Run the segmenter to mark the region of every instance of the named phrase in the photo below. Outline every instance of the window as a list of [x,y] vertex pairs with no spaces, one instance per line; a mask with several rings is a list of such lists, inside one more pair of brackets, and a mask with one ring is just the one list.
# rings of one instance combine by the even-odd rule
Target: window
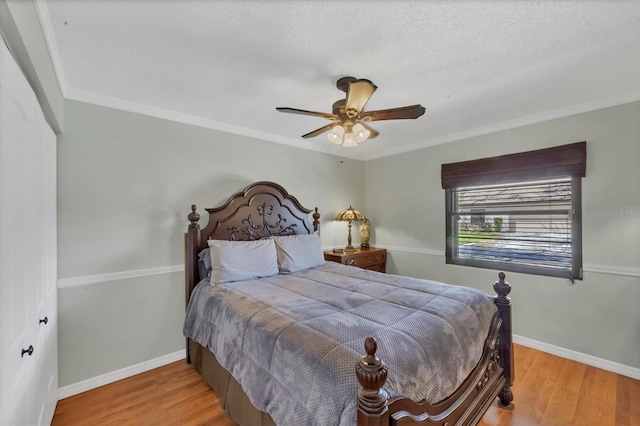
[[485,209],[473,208],[473,204],[469,204],[470,217],[467,219],[470,224],[480,228],[484,227],[485,223],[485,217],[484,213]]
[[568,278],[572,280],[582,278],[581,209],[581,179],[584,175],[586,162],[586,142],[553,148],[459,163],[443,164],[442,169],[442,180],[446,193],[446,262],[452,264]]

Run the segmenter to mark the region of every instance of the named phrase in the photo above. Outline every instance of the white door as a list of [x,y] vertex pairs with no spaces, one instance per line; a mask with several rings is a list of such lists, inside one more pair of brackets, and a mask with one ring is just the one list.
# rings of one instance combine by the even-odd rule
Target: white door
[[[0,425],[29,425],[50,423],[57,394],[57,324],[56,279],[55,168],[55,137],[45,122],[34,94],[6,47],[0,39]],[[50,312],[47,323],[40,322]]]
[[57,401],[58,387],[57,307],[57,256],[56,173],[56,136],[42,117],[38,135],[36,139],[38,188],[38,206],[32,227],[38,234],[33,236],[36,244],[31,247],[38,250],[34,253],[40,261],[36,269],[38,273],[36,294],[37,298],[35,302],[37,309],[35,318],[38,323],[37,338],[38,352],[34,354],[37,364],[35,386],[37,394],[35,399],[38,425],[51,424]]

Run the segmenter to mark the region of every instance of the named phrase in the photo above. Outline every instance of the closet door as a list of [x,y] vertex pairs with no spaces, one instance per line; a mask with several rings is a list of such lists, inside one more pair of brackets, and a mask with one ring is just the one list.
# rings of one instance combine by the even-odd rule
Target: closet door
[[36,154],[34,161],[38,168],[36,175],[38,179],[36,219],[32,226],[37,233],[34,237],[35,243],[32,247],[34,257],[39,260],[35,266],[38,276],[36,282],[35,319],[37,319],[38,327],[36,340],[39,350],[34,356],[37,364],[35,386],[37,392],[35,400],[38,426],[51,423],[57,401],[58,385],[57,304],[57,218],[56,211],[57,207],[56,158],[56,136],[41,116],[36,139]]
[[[57,350],[56,253],[54,248],[56,243],[55,205],[55,137],[45,122],[34,94],[6,47],[0,39],[0,425],[30,425],[50,423],[57,398]],[[50,312],[46,323],[39,321],[46,316]]]

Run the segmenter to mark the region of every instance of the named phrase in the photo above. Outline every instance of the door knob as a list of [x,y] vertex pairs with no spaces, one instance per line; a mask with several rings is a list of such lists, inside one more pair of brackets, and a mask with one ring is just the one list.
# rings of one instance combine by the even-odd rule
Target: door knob
[[32,345],[30,345],[28,349],[22,349],[21,356],[22,357],[24,357],[25,353],[29,355],[30,357],[33,353],[34,349]]
[[46,316],[45,315],[44,319],[40,319],[39,321],[39,325],[40,324],[44,323],[46,325],[48,322],[48,317]]

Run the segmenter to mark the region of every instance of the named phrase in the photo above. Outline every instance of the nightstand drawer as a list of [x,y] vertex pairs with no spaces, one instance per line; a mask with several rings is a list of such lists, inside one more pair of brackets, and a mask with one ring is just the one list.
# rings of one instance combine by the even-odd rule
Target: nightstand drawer
[[374,271],[385,273],[386,271],[386,266],[383,262],[382,264],[377,264],[365,266],[362,266],[361,268]]
[[345,264],[353,266],[357,266],[362,268],[371,269],[366,267],[383,264],[386,263],[386,252],[379,253],[374,253],[367,255],[362,255],[362,251],[359,255],[350,256],[348,255],[345,256]]
[[324,254],[325,260],[340,263],[347,265],[380,272],[386,272],[386,249],[372,247],[368,249],[363,249],[359,248],[352,252],[345,252],[337,253],[330,251],[325,251]]

